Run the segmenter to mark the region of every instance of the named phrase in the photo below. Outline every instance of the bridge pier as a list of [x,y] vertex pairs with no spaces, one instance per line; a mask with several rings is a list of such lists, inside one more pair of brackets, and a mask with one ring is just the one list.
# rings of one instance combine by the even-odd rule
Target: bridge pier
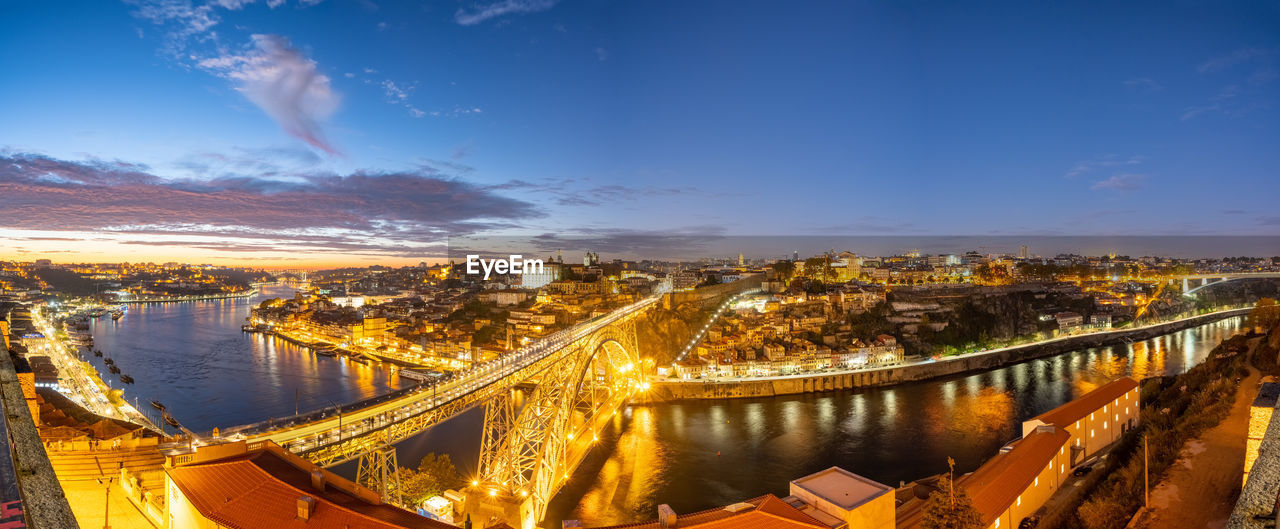
[[520,498],[507,494],[496,488],[489,488],[481,484],[468,486],[464,490],[464,505],[461,506],[462,520],[470,519],[472,529],[484,529],[502,524],[519,529],[536,529],[538,521],[533,513],[535,506],[531,497]]

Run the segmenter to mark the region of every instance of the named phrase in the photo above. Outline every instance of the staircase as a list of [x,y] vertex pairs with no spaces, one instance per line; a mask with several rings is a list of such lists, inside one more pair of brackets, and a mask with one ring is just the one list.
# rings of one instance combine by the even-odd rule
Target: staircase
[[48,452],[49,458],[60,481],[95,480],[102,477],[118,477],[121,464],[132,474],[140,476],[140,480],[145,478],[157,479],[163,484],[163,470],[165,458],[155,446],[132,449],[87,451]]

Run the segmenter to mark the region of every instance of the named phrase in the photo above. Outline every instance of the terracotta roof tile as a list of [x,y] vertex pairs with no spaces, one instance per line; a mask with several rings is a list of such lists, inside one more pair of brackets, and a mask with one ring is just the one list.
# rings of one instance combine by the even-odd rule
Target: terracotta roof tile
[[1055,428],[1051,431],[1037,430],[1013,444],[1011,450],[997,455],[972,473],[957,480],[957,485],[963,487],[982,516],[985,524],[990,524],[1014,503],[1020,495],[1030,487],[1038,475],[1052,462],[1054,457],[1070,438],[1070,434],[1061,428]]
[[1046,424],[1053,424],[1064,427],[1070,426],[1081,419],[1139,386],[1137,381],[1128,377],[1123,377],[1099,387],[1063,405],[1042,414],[1032,419],[1041,421]]
[[[452,527],[391,506],[370,504],[334,488],[322,493],[295,487],[256,464],[254,460],[261,457],[275,458],[274,454],[263,452],[250,457],[168,469],[168,474],[184,495],[202,515],[220,524],[235,529],[348,529],[353,528],[386,529],[410,528],[415,529],[432,529]],[[297,518],[297,502],[303,495],[317,499],[315,509],[308,522]]]
[[[826,525],[791,506],[774,495],[769,494],[745,501],[755,507],[734,513],[721,508],[712,509],[686,514],[678,514],[678,526],[682,529],[811,529],[816,528],[827,529]],[[654,529],[662,527],[657,520],[653,521],[621,525],[598,529]]]

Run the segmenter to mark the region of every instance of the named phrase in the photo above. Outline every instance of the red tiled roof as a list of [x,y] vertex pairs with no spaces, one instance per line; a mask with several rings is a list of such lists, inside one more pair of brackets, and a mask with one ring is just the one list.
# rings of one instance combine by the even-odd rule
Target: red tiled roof
[[[678,527],[682,529],[811,529],[816,528],[827,529],[826,525],[793,507],[774,495],[769,494],[745,501],[754,506],[734,513],[722,508],[713,509],[686,514],[677,514]],[[657,520],[653,521],[621,525],[598,529],[654,529],[662,527]]]
[[970,474],[957,480],[957,485],[963,487],[982,516],[985,524],[990,524],[1014,503],[1020,495],[1030,487],[1038,475],[1052,462],[1054,457],[1070,438],[1070,434],[1061,428],[1055,428],[1051,431],[1037,430],[1013,444],[1011,450],[997,455]]
[[[205,464],[170,468],[167,473],[184,495],[203,516],[221,525],[236,529],[343,529],[358,528],[381,529],[436,529],[452,527],[391,506],[375,505],[334,487],[327,487],[325,492],[300,488],[287,482],[298,481],[296,476],[281,478],[265,469],[288,464],[269,452],[261,452],[249,456]],[[316,506],[308,522],[297,518],[297,501],[305,495],[316,499]],[[301,470],[290,467],[295,473],[302,474]]]
[[[962,487],[980,513],[985,524],[989,525],[1013,503],[1034,481],[1036,477],[1052,460],[1054,456],[1069,440],[1070,434],[1061,428],[1054,428],[1052,432],[1034,431],[1026,437],[1014,443],[1009,452],[998,454],[973,472],[956,480],[957,486]],[[896,511],[896,529],[911,529],[917,527],[921,521],[926,500],[914,499]]]
[[1063,405],[1042,414],[1032,419],[1041,421],[1046,424],[1052,424],[1064,427],[1072,426],[1076,422],[1107,404],[1119,398],[1128,392],[1139,387],[1138,382],[1132,378],[1123,377],[1095,389]]

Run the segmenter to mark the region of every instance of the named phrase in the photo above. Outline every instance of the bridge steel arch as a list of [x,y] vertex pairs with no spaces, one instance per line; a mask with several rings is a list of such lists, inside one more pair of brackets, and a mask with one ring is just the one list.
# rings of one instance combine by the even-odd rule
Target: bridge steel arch
[[562,360],[543,372],[523,404],[509,391],[487,403],[479,468],[480,474],[471,494],[482,499],[488,496],[489,514],[518,527],[533,527],[544,517],[547,505],[597,440],[597,433],[644,381],[637,366],[639,359],[634,320],[629,320],[607,327],[571,347]]
[[[1183,296],[1191,296],[1196,292],[1205,288],[1227,282],[1248,279],[1275,278],[1280,278],[1280,273],[1274,272],[1244,272],[1240,273],[1206,274],[1199,274],[1174,277],[1182,280]],[[1200,285],[1193,288],[1190,287],[1190,281],[1200,281]]]

